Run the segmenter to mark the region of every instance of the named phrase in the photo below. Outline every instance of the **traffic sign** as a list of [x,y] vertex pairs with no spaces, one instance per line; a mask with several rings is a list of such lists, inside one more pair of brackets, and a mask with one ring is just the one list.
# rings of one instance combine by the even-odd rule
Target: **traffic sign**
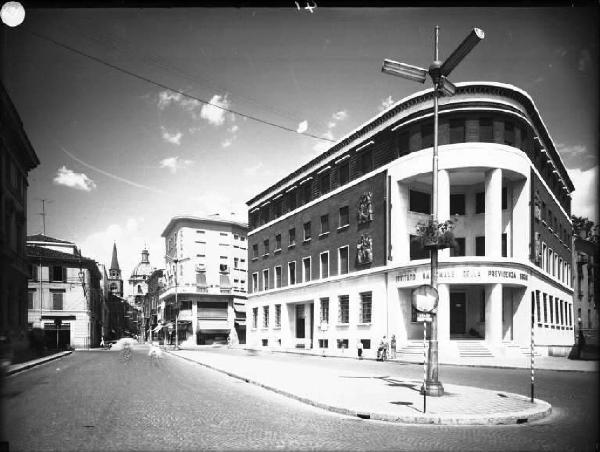
[[439,295],[436,289],[430,285],[422,285],[412,290],[412,304],[415,309],[420,312],[429,313],[433,312],[437,307]]
[[417,315],[417,322],[432,322],[432,315],[429,313],[418,312]]

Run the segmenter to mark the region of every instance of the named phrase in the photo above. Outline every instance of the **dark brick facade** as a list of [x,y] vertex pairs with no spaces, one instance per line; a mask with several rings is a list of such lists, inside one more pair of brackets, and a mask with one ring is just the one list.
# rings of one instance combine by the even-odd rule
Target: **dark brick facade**
[[[269,269],[269,288],[274,288],[274,267],[282,266],[282,288],[288,285],[287,265],[292,261],[296,261],[296,281],[301,282],[302,259],[310,256],[312,260],[311,269],[311,280],[319,280],[319,259],[322,252],[329,250],[329,259],[330,277],[338,274],[338,247],[349,245],[349,272],[385,265],[385,171],[319,202],[314,205],[273,224],[248,237],[249,247],[249,287],[252,291],[252,274],[258,272],[260,288],[263,291],[262,276],[262,269]],[[357,261],[357,246],[362,234],[368,234],[372,240],[373,259],[371,263],[360,265]],[[360,196],[368,192],[372,193],[373,220],[358,225],[358,208]],[[339,209],[345,206],[349,208],[349,225],[338,229]],[[329,215],[329,233],[320,235],[320,223],[321,215]],[[303,242],[303,224],[311,221],[311,241]],[[290,228],[295,228],[296,244],[288,248]],[[276,234],[281,234],[281,250],[275,250]],[[259,253],[258,257],[254,258],[252,252],[254,245],[258,245]],[[269,240],[269,252],[265,255],[264,240]]]

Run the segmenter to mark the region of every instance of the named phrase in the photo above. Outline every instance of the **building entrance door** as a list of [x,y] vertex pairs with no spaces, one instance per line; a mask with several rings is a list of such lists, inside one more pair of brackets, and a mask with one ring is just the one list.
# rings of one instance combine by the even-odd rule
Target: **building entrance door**
[[450,292],[450,335],[456,335],[465,334],[466,324],[466,294],[463,292]]
[[304,304],[296,305],[296,338],[301,339],[305,339],[305,308]]

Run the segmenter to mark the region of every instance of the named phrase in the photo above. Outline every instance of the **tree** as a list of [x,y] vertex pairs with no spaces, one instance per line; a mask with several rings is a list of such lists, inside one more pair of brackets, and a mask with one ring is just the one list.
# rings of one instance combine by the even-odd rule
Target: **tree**
[[573,224],[573,234],[582,238],[590,241],[596,243],[600,242],[600,227],[586,217],[572,215],[571,219]]

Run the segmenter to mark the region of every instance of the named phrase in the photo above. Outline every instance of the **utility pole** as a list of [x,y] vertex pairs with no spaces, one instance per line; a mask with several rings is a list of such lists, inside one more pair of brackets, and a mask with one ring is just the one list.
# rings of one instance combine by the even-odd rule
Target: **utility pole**
[[[432,170],[432,202],[431,223],[437,229],[438,214],[438,100],[441,95],[452,96],[457,88],[446,78],[451,72],[464,58],[484,37],[484,33],[481,29],[475,28],[443,63],[439,59],[439,26],[435,26],[434,34],[434,60],[428,69],[418,67],[386,59],[382,67],[382,72],[419,82],[424,84],[428,74],[433,82],[434,118],[434,138]],[[438,351],[437,328],[437,313],[433,312],[432,317],[428,359],[427,378],[426,384],[423,389],[428,396],[442,396],[444,392],[443,386],[438,379]],[[438,248],[433,246],[430,250],[431,261],[430,268],[431,286],[437,291]]]

